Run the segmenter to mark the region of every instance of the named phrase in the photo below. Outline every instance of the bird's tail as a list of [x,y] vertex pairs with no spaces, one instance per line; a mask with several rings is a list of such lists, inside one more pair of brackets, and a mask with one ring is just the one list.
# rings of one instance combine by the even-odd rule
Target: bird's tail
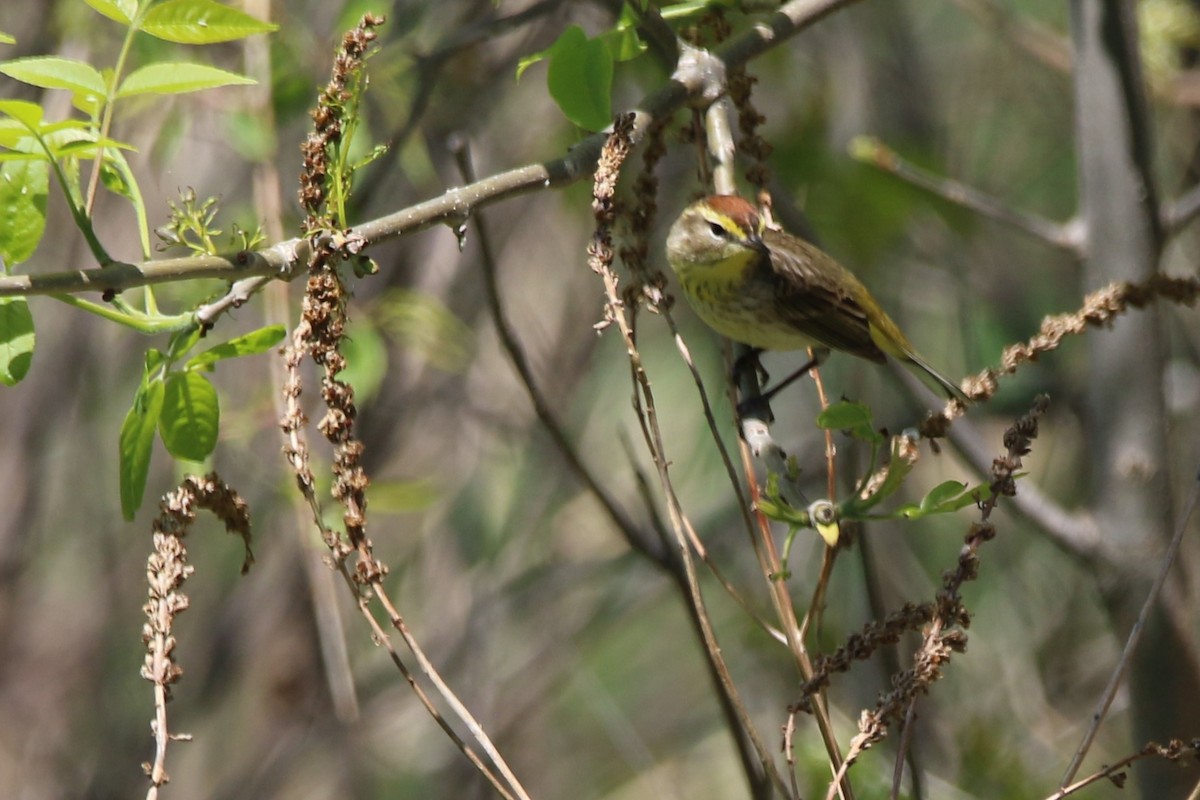
[[959,386],[953,383],[942,375],[917,354],[912,351],[906,354],[909,364],[916,367],[938,385],[948,398],[958,400],[965,405],[969,405],[969,399]]

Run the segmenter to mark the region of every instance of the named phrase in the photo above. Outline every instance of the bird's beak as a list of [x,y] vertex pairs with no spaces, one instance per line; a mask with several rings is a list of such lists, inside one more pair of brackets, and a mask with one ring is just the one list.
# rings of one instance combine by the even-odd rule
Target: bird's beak
[[746,240],[747,245],[756,251],[764,255],[769,255],[769,251],[767,246],[759,233],[755,232],[750,234]]

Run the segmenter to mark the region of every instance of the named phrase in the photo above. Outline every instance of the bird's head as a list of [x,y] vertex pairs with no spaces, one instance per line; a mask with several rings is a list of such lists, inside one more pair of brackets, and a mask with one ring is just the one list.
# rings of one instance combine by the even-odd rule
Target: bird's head
[[714,195],[698,201],[687,207],[673,225],[667,238],[667,253],[669,261],[676,272],[721,265],[742,266],[766,251],[762,238],[764,222],[753,205],[741,197],[733,195]]

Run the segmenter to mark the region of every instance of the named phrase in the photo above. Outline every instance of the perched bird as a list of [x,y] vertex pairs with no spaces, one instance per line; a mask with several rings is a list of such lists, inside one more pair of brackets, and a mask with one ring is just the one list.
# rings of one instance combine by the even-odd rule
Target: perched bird
[[[948,397],[968,402],[961,390],[929,365],[861,282],[850,271],[815,246],[789,233],[768,229],[753,205],[737,195],[714,195],[689,205],[671,227],[666,248],[668,259],[691,306],[702,320],[726,337],[758,349],[783,350],[814,348],[814,358],[799,374],[824,360],[832,349],[882,364],[890,356],[930,377]],[[769,391],[769,396],[798,375]]]

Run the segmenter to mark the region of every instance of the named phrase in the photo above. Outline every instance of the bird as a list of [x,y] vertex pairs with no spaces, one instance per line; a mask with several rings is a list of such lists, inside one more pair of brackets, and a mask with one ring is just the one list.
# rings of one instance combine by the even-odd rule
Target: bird
[[691,307],[704,322],[719,333],[758,351],[812,349],[813,357],[802,369],[763,395],[767,399],[807,371],[825,361],[831,351],[841,351],[882,365],[889,357],[926,376],[949,398],[968,404],[968,399],[961,389],[931,366],[917,351],[860,280],[844,266],[816,246],[792,234],[766,227],[764,218],[752,204],[739,195],[713,195],[689,204],[671,226],[666,242],[666,256]]

